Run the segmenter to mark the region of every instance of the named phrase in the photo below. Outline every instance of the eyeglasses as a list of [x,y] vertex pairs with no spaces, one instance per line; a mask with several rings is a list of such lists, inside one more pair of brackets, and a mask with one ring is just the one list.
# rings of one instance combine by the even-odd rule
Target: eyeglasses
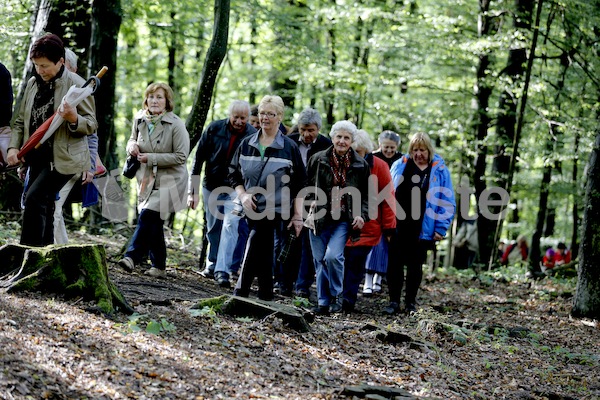
[[276,113],[268,112],[260,112],[259,115],[261,117],[268,117],[270,119],[274,118],[278,115]]

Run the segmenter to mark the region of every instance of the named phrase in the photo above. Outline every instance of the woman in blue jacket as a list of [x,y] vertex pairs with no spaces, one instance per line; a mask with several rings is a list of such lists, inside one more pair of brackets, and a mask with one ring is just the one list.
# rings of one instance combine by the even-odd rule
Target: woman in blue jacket
[[402,288],[405,281],[404,267],[406,265],[405,312],[416,311],[416,297],[422,278],[422,266],[425,261],[428,250],[433,248],[435,242],[444,238],[453,218],[455,211],[454,192],[450,175],[444,161],[439,155],[435,154],[431,140],[426,133],[416,133],[410,140],[408,153],[392,164],[391,173],[395,189],[397,227],[389,245],[388,284],[390,303],[382,312],[389,315],[398,313]]

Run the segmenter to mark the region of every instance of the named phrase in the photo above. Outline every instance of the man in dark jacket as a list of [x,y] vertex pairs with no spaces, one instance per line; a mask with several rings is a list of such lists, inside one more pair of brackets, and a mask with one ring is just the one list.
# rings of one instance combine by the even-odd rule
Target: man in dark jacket
[[[246,101],[236,100],[229,105],[229,118],[211,122],[203,133],[199,141],[193,165],[188,191],[188,206],[195,210],[199,202],[199,184],[202,165],[205,164],[202,191],[204,210],[206,217],[206,229],[209,246],[206,267],[201,273],[205,277],[214,277],[223,287],[229,287],[229,269],[234,249],[238,239],[238,226],[240,218],[231,213],[235,192],[229,185],[227,177],[229,164],[243,138],[257,132],[248,122],[250,111],[250,106]],[[219,257],[223,264],[216,268]],[[227,224],[227,230],[222,228]],[[215,276],[215,271],[221,271]]]
[[[308,298],[310,295],[310,290],[315,278],[315,269],[309,241],[308,229],[303,229],[300,239],[294,242],[298,248],[291,250],[292,256],[287,258],[290,265],[282,266],[284,279],[282,291],[284,295],[292,290],[293,283],[296,282],[296,294],[300,296]],[[310,158],[316,153],[329,148],[332,144],[331,140],[327,137],[319,133],[322,127],[322,119],[318,111],[311,108],[306,108],[300,113],[297,123],[299,133],[292,134],[288,137],[293,140],[298,146],[305,166]],[[300,254],[299,258],[296,254]]]

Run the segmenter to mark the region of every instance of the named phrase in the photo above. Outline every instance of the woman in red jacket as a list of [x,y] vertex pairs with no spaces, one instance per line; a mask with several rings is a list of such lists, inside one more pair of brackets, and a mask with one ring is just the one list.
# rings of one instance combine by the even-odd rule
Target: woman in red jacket
[[[365,274],[365,268],[367,257],[373,246],[377,245],[382,240],[389,240],[396,226],[396,219],[392,206],[395,200],[390,171],[386,162],[372,155],[373,144],[367,133],[363,130],[359,130],[355,136],[352,146],[358,154],[364,158],[369,165],[371,173],[369,180],[369,195],[371,199],[379,193],[385,191],[384,201],[377,205],[377,215],[369,215],[370,219],[363,227],[358,237],[351,236],[346,243],[345,256],[342,311],[351,313],[354,309],[360,284]],[[370,203],[369,212],[372,208]]]

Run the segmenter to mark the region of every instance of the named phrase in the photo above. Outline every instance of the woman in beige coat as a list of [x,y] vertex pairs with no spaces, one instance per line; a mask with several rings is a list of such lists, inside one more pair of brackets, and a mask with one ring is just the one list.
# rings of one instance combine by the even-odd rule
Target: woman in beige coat
[[151,83],[146,90],[142,110],[135,116],[131,135],[127,145],[127,154],[137,158],[141,165],[135,176],[138,182],[138,223],[123,259],[119,260],[119,265],[129,272],[138,264],[150,257],[152,266],[145,274],[156,277],[166,277],[166,246],[163,229],[163,224],[168,215],[186,207],[187,172],[186,161],[189,154],[189,136],[183,121],[172,112],[174,104],[172,88],[164,83]]

